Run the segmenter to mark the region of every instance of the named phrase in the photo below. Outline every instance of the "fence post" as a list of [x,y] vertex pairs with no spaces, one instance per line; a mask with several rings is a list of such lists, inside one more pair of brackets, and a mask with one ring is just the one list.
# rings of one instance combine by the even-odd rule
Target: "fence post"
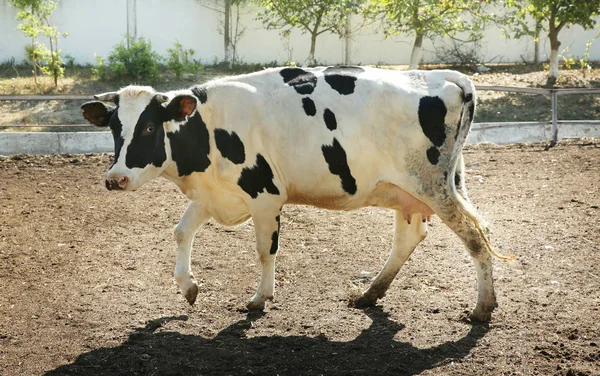
[[549,143],[545,148],[546,151],[553,147],[557,144],[558,136],[558,117],[557,110],[558,106],[557,99],[558,97],[556,89],[551,89],[551,96],[552,118],[552,137]]

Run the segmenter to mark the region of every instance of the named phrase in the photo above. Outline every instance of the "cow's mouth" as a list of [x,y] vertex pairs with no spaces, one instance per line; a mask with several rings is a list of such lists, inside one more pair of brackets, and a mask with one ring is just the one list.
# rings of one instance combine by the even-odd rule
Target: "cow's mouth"
[[127,186],[129,183],[129,179],[126,177],[122,177],[120,178],[116,178],[106,179],[105,184],[107,189],[110,190],[125,190]]

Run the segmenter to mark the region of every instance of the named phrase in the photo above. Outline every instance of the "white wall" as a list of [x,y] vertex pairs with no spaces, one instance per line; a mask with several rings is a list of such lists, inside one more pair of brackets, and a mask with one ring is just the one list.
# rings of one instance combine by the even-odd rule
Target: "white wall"
[[[196,49],[196,57],[208,64],[223,57],[223,38],[218,31],[220,14],[199,5],[199,0],[174,0],[170,1],[146,0],[59,0],[59,5],[53,16],[53,20],[59,31],[69,32],[70,36],[60,42],[63,53],[73,56],[77,64],[94,63],[94,52],[105,57],[127,32],[129,19],[129,33],[149,39],[157,51],[162,54],[177,40],[185,47]],[[412,39],[401,36],[386,41],[381,34],[375,34],[373,28],[364,28],[352,39],[352,63],[373,64],[408,64],[412,46]],[[245,9],[241,20],[247,29],[238,49],[238,54],[245,63],[266,63],[275,60],[280,63],[289,59],[278,31],[266,31],[254,18],[253,9]],[[523,58],[533,60],[533,38],[525,38],[519,41],[504,39],[497,28],[492,27],[486,31],[486,37],[483,41],[481,55],[494,62],[521,62]],[[0,63],[14,57],[17,62],[24,60],[24,45],[31,42],[17,29],[16,10],[4,0],[0,0]],[[320,63],[334,64],[343,62],[344,42],[336,36],[324,34],[317,39],[316,58]],[[561,31],[562,49],[568,46],[570,55],[583,56],[586,42],[597,37],[598,30],[584,31],[579,26]],[[309,37],[295,30],[291,35],[292,59],[302,63],[307,56],[309,49]],[[427,40],[424,44],[423,62],[436,62],[435,49]],[[596,40],[590,50],[590,60],[600,61],[600,41]],[[542,38],[541,59],[549,57],[550,48],[546,38]]]

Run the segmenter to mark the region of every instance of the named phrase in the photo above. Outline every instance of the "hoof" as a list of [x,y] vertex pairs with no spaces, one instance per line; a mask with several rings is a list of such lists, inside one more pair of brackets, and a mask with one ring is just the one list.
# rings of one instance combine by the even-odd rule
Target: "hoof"
[[194,282],[187,290],[186,294],[185,292],[185,297],[189,304],[192,305],[195,303],[197,297],[198,291],[198,286],[196,282]]
[[376,304],[376,300],[378,299],[373,299],[369,298],[364,295],[361,295],[355,299],[351,302],[351,306],[358,309],[362,309],[375,306]]
[[263,311],[265,307],[265,302],[260,302],[250,301],[246,306],[249,311]]
[[492,314],[492,311],[487,311],[475,309],[468,317],[468,318],[470,322],[475,324],[482,323],[486,323],[490,322]]

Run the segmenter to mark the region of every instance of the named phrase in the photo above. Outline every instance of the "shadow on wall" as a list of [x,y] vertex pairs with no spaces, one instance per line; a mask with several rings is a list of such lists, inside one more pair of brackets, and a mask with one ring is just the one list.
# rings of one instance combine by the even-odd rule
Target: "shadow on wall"
[[263,314],[252,314],[223,330],[214,339],[193,335],[185,335],[175,332],[154,332],[163,325],[172,320],[187,320],[187,316],[167,317],[153,320],[144,327],[134,330],[121,346],[96,349],[80,355],[75,362],[50,371],[45,375],[253,375],[285,375],[308,374],[343,375],[412,375],[466,357],[488,330],[487,326],[474,326],[463,338],[426,349],[419,349],[406,342],[395,341],[393,336],[405,326],[389,319],[388,314],[376,307],[364,311],[372,320],[372,324],[355,339],[348,342],[334,342],[321,335],[315,338],[297,336],[277,336],[246,338],[245,331]]

